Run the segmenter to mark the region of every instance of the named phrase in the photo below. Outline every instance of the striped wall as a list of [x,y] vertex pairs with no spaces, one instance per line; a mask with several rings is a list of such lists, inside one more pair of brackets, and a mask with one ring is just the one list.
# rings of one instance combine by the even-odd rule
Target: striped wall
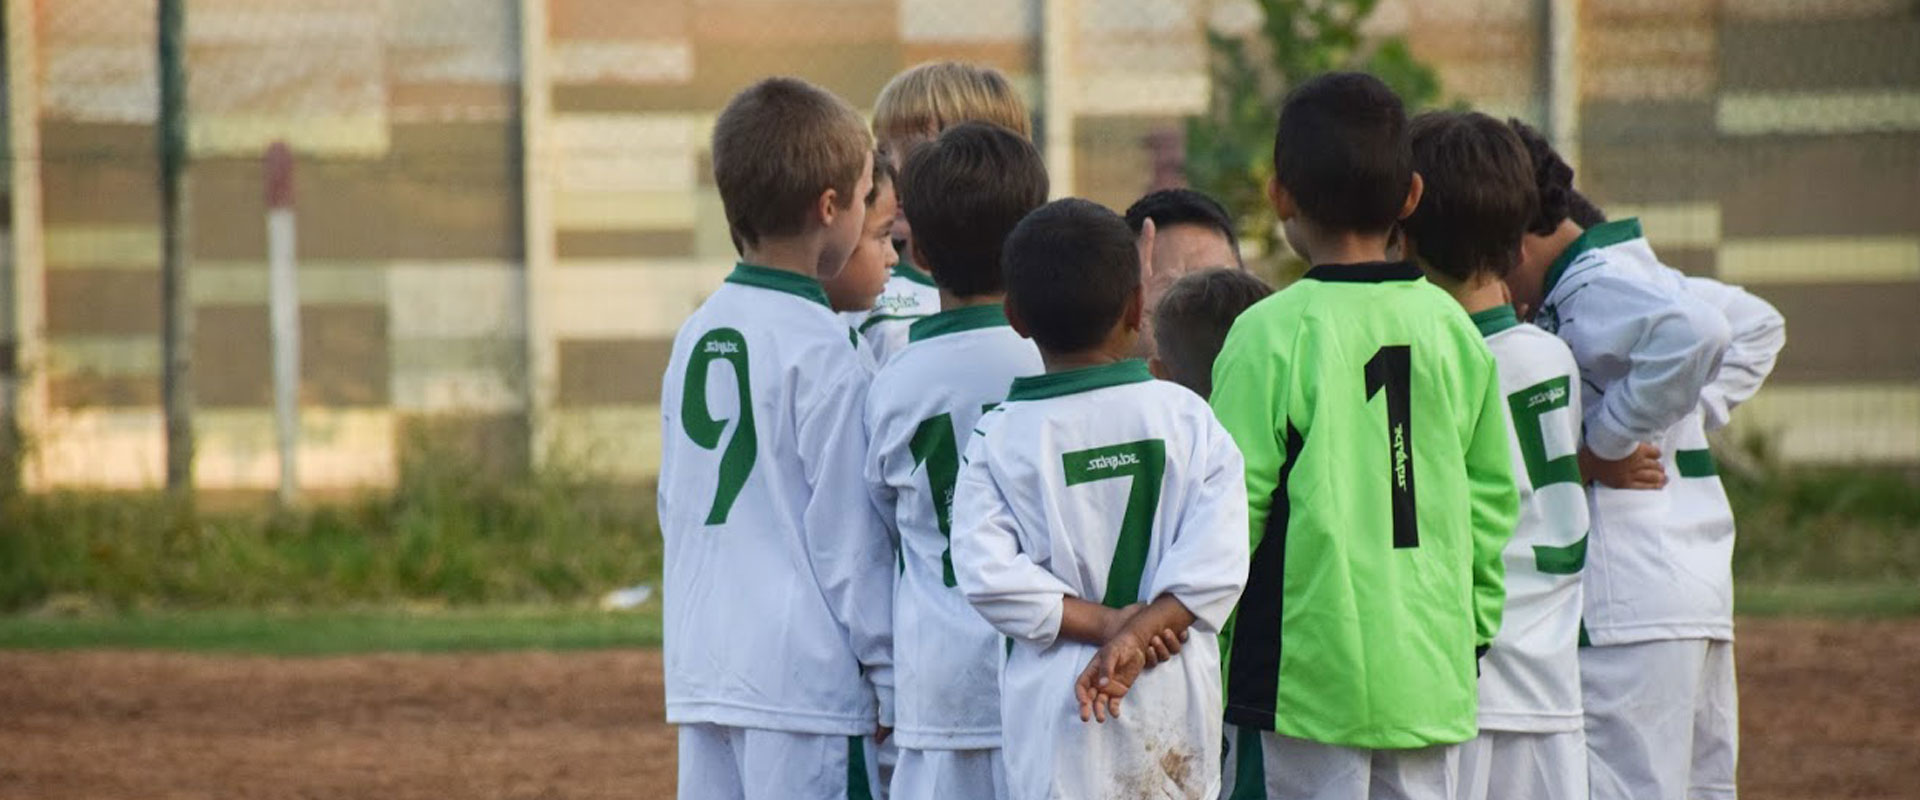
[[[267,488],[274,482],[260,156],[269,141],[287,140],[296,151],[303,348],[303,478],[315,490],[391,482],[412,432],[454,437],[510,462],[527,454],[529,314],[550,338],[551,445],[621,479],[644,480],[657,466],[659,377],[675,327],[714,287],[734,259],[706,153],[713,117],[732,92],[765,73],[798,73],[866,108],[892,73],[925,59],[964,58],[999,66],[1038,104],[1040,3],[1026,0],[544,0],[544,151],[522,148],[521,0],[189,0],[192,296],[200,483],[206,487]],[[1920,462],[1920,210],[1920,21],[1901,0],[1582,0],[1580,185],[1617,216],[1640,215],[1662,255],[1680,268],[1746,285],[1788,314],[1791,340],[1773,385],[1739,417],[1744,432],[1766,434],[1789,459]],[[152,486],[161,472],[157,194],[154,184],[154,0],[63,0],[35,4],[45,287],[37,484]],[[1146,189],[1158,164],[1149,145],[1208,100],[1203,25],[1245,26],[1246,8],[1223,0],[1070,0],[1067,100],[1074,116],[1073,191],[1120,208]],[[1537,0],[1384,0],[1368,30],[1401,36],[1440,73],[1447,96],[1502,115],[1539,119],[1540,20]],[[552,273],[531,295],[525,290],[529,191],[551,212]]]

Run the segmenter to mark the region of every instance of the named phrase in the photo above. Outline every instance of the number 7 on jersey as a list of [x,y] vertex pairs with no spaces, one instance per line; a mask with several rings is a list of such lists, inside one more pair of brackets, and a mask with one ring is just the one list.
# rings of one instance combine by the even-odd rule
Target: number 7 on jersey
[[1103,480],[1128,477],[1133,479],[1108,574],[1102,604],[1112,608],[1121,608],[1137,601],[1146,562],[1154,519],[1157,514],[1165,467],[1165,441],[1150,439],[1062,454],[1066,485],[1070,487]]

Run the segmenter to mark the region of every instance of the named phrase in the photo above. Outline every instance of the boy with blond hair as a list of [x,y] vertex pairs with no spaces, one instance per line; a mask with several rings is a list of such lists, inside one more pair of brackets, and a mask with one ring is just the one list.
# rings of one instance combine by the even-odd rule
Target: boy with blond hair
[[665,547],[664,644],[667,720],[679,726],[679,796],[684,799],[844,798],[868,792],[862,736],[884,736],[892,714],[891,616],[893,573],[891,544],[861,480],[866,441],[860,415],[871,376],[819,283],[843,269],[863,230],[865,197],[871,189],[872,140],[856,112],[842,100],[801,80],[771,77],[740,92],[717,118],[712,141],[714,176],[743,260],[677,334],[662,386],[662,458],[657,501]]
[[[949,128],[967,121],[992,123],[1030,140],[1031,126],[1027,107],[1006,77],[993,68],[963,62],[947,61],[922,63],[895,76],[882,89],[875,102],[872,127],[879,146],[899,177],[913,148],[930,140]],[[877,361],[883,364],[907,345],[910,325],[918,319],[940,311],[939,289],[926,269],[909,258],[910,227],[903,213],[894,226],[893,237],[902,256],[871,312],[853,323],[871,344]]]

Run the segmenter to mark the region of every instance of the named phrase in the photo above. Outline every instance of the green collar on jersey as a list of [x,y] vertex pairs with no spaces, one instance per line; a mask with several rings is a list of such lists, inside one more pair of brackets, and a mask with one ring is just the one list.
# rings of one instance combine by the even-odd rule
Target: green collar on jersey
[[991,327],[1009,325],[1003,305],[994,304],[966,307],[938,312],[915,320],[909,325],[909,342],[916,342],[943,335]]
[[937,285],[929,275],[912,264],[903,256],[894,266],[891,271],[892,276],[904,279],[931,288],[937,288]]
[[830,308],[828,297],[819,281],[797,273],[749,264],[740,261],[725,280],[727,282],[792,294]]
[[1416,264],[1410,261],[1396,262],[1369,262],[1349,264],[1325,264],[1313,267],[1305,274],[1305,278],[1325,282],[1355,282],[1378,283],[1393,281],[1410,281],[1422,278],[1424,274]]
[[1034,376],[1015,378],[1007,398],[1008,402],[1045,399],[1120,385],[1152,381],[1153,378],[1145,362],[1138,359],[1129,359],[1114,363]]
[[1602,223],[1587,229],[1567,247],[1548,269],[1542,291],[1543,296],[1551,292],[1572,262],[1580,255],[1588,251],[1608,247],[1643,237],[1641,225],[1636,217]]
[[1507,303],[1470,314],[1470,318],[1483,336],[1487,337],[1520,325],[1515,308]]

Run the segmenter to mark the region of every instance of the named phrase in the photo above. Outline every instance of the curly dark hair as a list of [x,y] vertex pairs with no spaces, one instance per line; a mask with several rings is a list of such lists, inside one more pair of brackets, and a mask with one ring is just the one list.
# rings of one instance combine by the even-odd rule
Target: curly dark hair
[[1536,129],[1517,119],[1510,118],[1507,123],[1519,137],[1531,160],[1538,197],[1538,206],[1527,227],[1529,233],[1542,236],[1550,234],[1570,216],[1574,171],[1553,148],[1546,138]]

